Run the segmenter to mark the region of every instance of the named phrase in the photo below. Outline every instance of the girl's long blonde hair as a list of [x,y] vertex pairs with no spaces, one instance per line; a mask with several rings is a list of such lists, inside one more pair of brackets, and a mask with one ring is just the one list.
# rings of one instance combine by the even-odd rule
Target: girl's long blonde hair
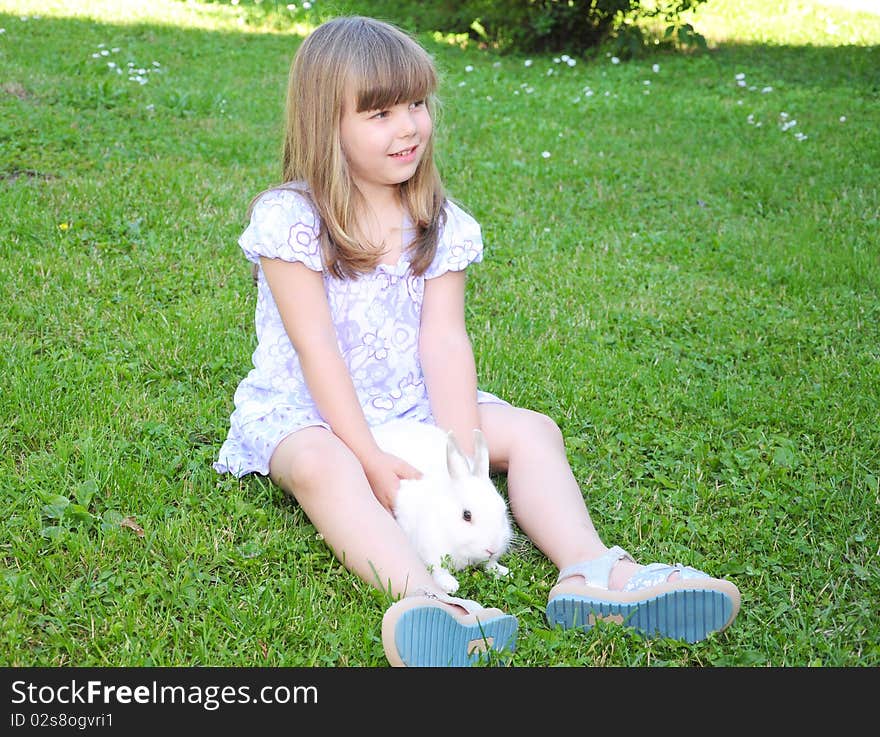
[[[356,221],[365,204],[350,174],[340,143],[340,125],[345,97],[354,89],[357,111],[387,108],[401,102],[424,100],[433,118],[437,75],[432,58],[415,40],[394,25],[361,16],[346,16],[327,21],[312,32],[297,50],[290,70],[287,98],[286,131],[283,150],[283,176],[286,183],[302,182],[322,222],[320,238],[325,267],[336,277],[354,278],[375,268],[381,254],[362,240]],[[434,258],[445,213],[445,195],[433,156],[433,135],[412,178],[400,185],[401,200],[416,232],[408,251],[413,273],[422,274]]]

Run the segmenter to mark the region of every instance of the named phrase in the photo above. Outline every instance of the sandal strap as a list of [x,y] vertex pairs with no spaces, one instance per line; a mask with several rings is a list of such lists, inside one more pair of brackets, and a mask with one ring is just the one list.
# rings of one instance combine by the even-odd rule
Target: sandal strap
[[475,601],[451,596],[444,593],[440,593],[421,589],[412,593],[412,596],[423,596],[427,598],[434,599],[449,604],[458,606],[462,608],[469,614],[479,613],[477,612],[484,610],[484,607]]
[[564,579],[578,574],[583,577],[587,585],[608,590],[610,573],[615,564],[619,561],[625,559],[634,562],[633,558],[622,547],[614,546],[599,558],[570,565],[561,570],[557,580],[557,584]]
[[688,579],[711,578],[708,574],[697,569],[678,563],[671,565],[660,563],[651,563],[638,571],[631,577],[623,587],[623,591],[636,591],[650,588],[666,582],[673,573],[678,572],[681,580]]

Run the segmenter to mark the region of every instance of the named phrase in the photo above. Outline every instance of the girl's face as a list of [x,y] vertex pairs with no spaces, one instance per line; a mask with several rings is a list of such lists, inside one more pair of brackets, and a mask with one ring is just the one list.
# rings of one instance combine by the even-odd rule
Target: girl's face
[[424,101],[403,102],[380,110],[357,111],[353,93],[347,98],[340,125],[341,145],[352,176],[363,193],[368,196],[370,192],[379,192],[383,188],[396,186],[410,179],[415,173],[432,134],[433,126],[429,111]]

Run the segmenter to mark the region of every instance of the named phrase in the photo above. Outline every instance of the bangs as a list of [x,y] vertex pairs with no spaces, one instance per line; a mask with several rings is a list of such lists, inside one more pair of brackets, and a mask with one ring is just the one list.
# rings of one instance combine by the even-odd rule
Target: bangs
[[350,75],[349,82],[355,91],[357,112],[383,109],[404,102],[427,99],[436,91],[437,83],[436,73],[431,59],[423,49],[408,39],[395,36],[376,35],[367,45]]

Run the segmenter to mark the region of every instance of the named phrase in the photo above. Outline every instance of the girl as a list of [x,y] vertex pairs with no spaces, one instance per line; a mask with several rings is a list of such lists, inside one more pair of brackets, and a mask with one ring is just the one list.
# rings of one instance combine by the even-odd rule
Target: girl
[[229,433],[214,468],[221,473],[267,475],[299,504],[344,566],[396,599],[382,619],[385,652],[392,665],[468,665],[480,650],[513,651],[517,632],[515,616],[443,594],[390,512],[400,481],[420,474],[401,459],[379,450],[369,427],[401,416],[435,424],[453,433],[466,453],[473,454],[473,429],[480,428],[486,438],[493,470],[507,472],[510,509],[518,525],[561,571],[546,608],[549,625],[588,630],[598,618],[621,622],[645,634],[697,641],[730,625],[739,610],[740,595],[735,585],[679,564],[639,566],[621,547],[607,548],[595,530],[568,462],[560,431],[551,419],[479,390],[464,309],[466,267],[483,259],[479,224],[445,196],[433,158],[432,98],[438,81],[431,57],[411,37],[389,24],[362,17],[339,17],[320,26],[299,46],[290,71],[282,185],[257,196],[239,245],[255,267],[258,289],[254,367],[236,389]]

